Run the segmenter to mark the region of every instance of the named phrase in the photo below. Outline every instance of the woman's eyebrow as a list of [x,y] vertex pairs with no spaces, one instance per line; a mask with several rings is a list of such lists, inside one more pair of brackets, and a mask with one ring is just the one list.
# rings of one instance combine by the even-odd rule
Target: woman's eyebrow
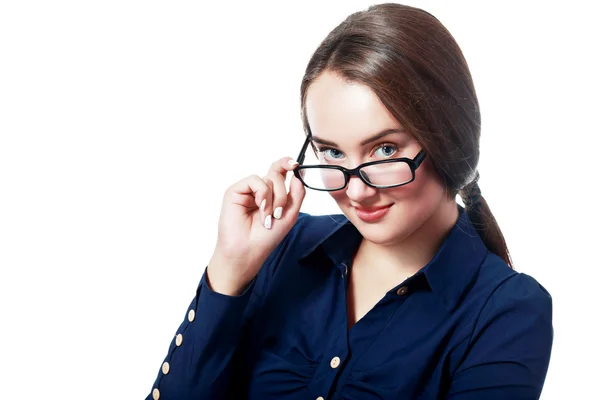
[[[392,128],[390,129],[386,129],[362,141],[359,145],[363,146],[378,140],[388,135],[396,133],[406,133],[405,129],[399,128]],[[331,141],[314,136],[311,139],[313,142],[328,146],[339,147],[337,144]]]

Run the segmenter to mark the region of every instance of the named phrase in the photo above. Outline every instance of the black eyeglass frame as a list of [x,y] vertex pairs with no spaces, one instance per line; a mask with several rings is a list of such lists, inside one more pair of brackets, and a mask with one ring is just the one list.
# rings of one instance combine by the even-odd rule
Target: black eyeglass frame
[[[311,140],[312,135],[307,135],[306,139],[296,161],[300,164],[293,170],[294,175],[307,187],[314,190],[331,192],[344,189],[352,176],[357,176],[368,186],[378,189],[384,189],[402,186],[412,182],[415,178],[415,171],[421,164],[427,155],[422,149],[413,159],[407,158],[398,158],[373,161],[361,164],[352,170],[341,166],[327,165],[303,165],[306,151]],[[407,163],[412,173],[412,178],[408,181],[403,183],[392,185],[374,185],[367,181],[360,173],[360,169],[373,165],[392,163],[397,163],[402,162]],[[341,171],[344,175],[344,186],[334,189],[324,189],[311,187],[304,181],[300,175],[300,170],[305,169],[316,169],[314,168],[335,169]]]

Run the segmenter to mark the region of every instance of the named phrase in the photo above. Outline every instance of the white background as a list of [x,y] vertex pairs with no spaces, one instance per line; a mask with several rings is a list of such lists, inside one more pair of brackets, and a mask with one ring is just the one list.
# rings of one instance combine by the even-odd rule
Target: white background
[[[0,222],[1,392],[3,398],[118,399],[144,398],[149,392],[175,332],[183,318],[213,248],[222,192],[232,183],[251,173],[263,174],[274,159],[297,155],[303,140],[299,114],[299,86],[306,63],[324,36],[350,13],[367,7],[371,1],[221,2],[210,4],[188,1],[13,1],[0,2]],[[587,399],[596,396],[600,358],[598,315],[598,174],[598,23],[589,2],[523,2],[409,1],[439,17],[457,39],[471,67],[482,109],[481,187],[505,235],[517,269],[535,277],[554,297],[555,343],[542,399]],[[338,211],[326,194],[309,193],[302,211],[318,214]]]

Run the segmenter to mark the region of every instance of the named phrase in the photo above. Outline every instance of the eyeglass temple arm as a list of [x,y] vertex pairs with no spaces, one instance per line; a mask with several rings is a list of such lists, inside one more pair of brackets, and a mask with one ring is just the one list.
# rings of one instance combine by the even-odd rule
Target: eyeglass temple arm
[[303,164],[305,157],[305,153],[310,142],[311,136],[312,135],[308,134],[301,150],[301,151],[298,156],[296,161],[301,165]]
[[425,158],[426,157],[426,153],[422,150],[421,150],[414,159],[415,167],[416,168],[420,165]]

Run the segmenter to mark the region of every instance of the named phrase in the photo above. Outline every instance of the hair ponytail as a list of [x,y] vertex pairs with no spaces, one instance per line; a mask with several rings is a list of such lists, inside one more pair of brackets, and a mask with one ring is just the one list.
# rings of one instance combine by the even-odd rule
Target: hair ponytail
[[479,176],[479,172],[477,172],[475,179],[458,192],[464,202],[466,211],[477,232],[484,243],[489,250],[504,260],[514,270],[514,266],[502,232],[486,201],[481,194],[481,191],[478,184]]

